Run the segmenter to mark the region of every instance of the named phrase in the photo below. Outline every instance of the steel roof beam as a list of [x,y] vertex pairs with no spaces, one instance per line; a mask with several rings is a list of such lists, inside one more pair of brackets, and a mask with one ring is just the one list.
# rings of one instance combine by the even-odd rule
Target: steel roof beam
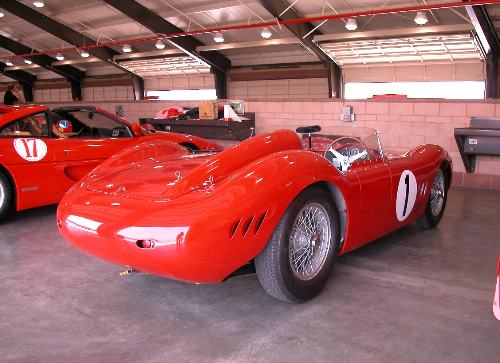
[[[32,62],[48,70],[65,77],[71,84],[72,98],[81,100],[82,94],[82,81],[86,73],[70,65],[56,66],[52,64],[58,60],[48,55],[36,55],[29,58]],[[37,52],[37,50],[32,49],[18,42],[4,36],[0,35],[0,47],[5,49],[15,54],[25,54],[31,52]]]
[[5,69],[8,68],[5,63],[0,62],[0,72],[6,76],[20,83],[23,88],[24,97],[26,102],[33,102],[34,98],[33,97],[33,85],[36,80],[36,76],[24,71],[20,70],[13,70],[9,71]]
[[[329,97],[334,98],[342,97],[341,67],[313,41],[313,36],[321,34],[310,22],[301,22],[282,25],[292,32],[302,45],[318,58],[321,61],[327,65],[328,73]],[[258,0],[256,1],[274,17],[279,20],[291,20],[304,18],[292,7],[287,10],[287,3],[281,0]]]
[[[131,19],[147,28],[154,33],[161,35],[183,33],[184,31],[169,22],[154,12],[134,0],[103,0],[108,4],[118,10]],[[220,70],[225,71],[230,67],[230,61],[223,54],[213,51],[207,52],[200,54],[196,49],[196,47],[205,45],[193,36],[182,36],[184,37],[170,38],[164,40],[187,54],[207,64]]]
[[[318,35],[321,33],[317,30],[313,31],[314,27],[311,23],[297,23],[293,24],[281,25],[285,27],[295,35],[303,46],[314,54],[317,58],[323,62],[331,62],[334,60],[328,55],[316,44],[312,40],[314,35]],[[257,0],[257,2],[273,16],[279,20],[289,20],[303,18],[303,16],[291,8],[282,15],[280,15],[287,7],[285,2],[281,0]],[[308,33],[310,35],[304,38]]]
[[[230,60],[220,53],[215,51],[209,51],[202,54],[195,48],[205,45],[193,36],[182,36],[184,37],[166,38],[165,41],[192,57],[210,66],[215,78],[217,98],[227,98],[227,76],[220,74],[227,72],[231,64]],[[159,15],[134,0],[103,0],[108,4],[118,10],[131,19],[145,27],[154,33],[162,35],[174,34],[183,32],[183,30],[172,24]]]
[[[78,48],[98,44],[95,40],[80,33],[65,25],[43,14],[38,12],[27,6],[15,0],[0,0],[0,8],[5,10],[22,19]],[[113,61],[113,57],[120,53],[108,47],[97,47],[86,50],[87,52],[103,61],[108,63],[131,75],[133,84],[143,80],[134,80],[134,78],[141,78],[122,67]]]
[[491,52],[498,55],[500,50],[500,45],[498,37],[495,29],[493,24],[490,19],[486,9],[484,6],[465,6],[466,10],[469,17],[470,18],[475,31],[479,39],[485,53],[486,54]]
[[[85,77],[85,73],[79,69],[71,66],[53,66],[52,63],[58,61],[55,59],[48,55],[36,55],[29,58],[32,62],[44,68],[62,76],[69,80],[73,80],[80,81]],[[13,53],[14,54],[24,54],[32,52],[39,52],[36,50],[31,48],[11,39],[4,36],[0,35],[0,47]]]
[[486,56],[486,98],[497,98],[498,96],[497,86],[498,82],[498,62],[500,54],[500,43],[494,26],[484,6],[466,6],[467,13],[471,21],[478,39]]

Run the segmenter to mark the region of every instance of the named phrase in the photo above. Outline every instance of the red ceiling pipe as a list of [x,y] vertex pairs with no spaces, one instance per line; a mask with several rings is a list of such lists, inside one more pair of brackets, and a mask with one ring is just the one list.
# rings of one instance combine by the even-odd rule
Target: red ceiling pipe
[[178,33],[155,35],[145,37],[88,45],[80,47],[70,47],[43,51],[34,53],[8,56],[0,58],[2,60],[21,58],[28,58],[31,56],[62,53],[84,50],[88,50],[101,47],[112,46],[159,40],[192,35],[196,35],[234,30],[250,29],[280,25],[286,25],[299,23],[314,22],[328,20],[390,14],[418,11],[445,9],[464,7],[466,6],[500,4],[500,0],[471,0],[467,2],[456,2],[433,4],[428,4],[404,7],[361,11],[348,13],[336,14],[286,20],[276,20],[268,22],[257,23],[196,30]]

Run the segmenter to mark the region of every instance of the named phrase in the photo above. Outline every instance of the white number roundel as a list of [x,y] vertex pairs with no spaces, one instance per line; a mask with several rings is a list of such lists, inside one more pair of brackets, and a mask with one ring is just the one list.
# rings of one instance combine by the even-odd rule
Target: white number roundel
[[40,139],[30,138],[20,138],[14,140],[14,147],[16,151],[20,157],[27,161],[34,162],[42,160],[46,156],[47,152],[47,146],[44,141]]
[[405,170],[401,175],[398,187],[396,201],[396,216],[399,221],[404,221],[408,217],[412,210],[414,206],[416,200],[417,190],[417,184],[415,176],[411,171]]

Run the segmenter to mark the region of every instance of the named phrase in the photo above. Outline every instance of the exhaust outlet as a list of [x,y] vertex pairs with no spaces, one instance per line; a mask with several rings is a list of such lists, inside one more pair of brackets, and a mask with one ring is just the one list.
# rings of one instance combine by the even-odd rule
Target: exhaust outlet
[[154,240],[137,240],[136,244],[138,248],[143,249],[152,249],[156,247],[156,244]]

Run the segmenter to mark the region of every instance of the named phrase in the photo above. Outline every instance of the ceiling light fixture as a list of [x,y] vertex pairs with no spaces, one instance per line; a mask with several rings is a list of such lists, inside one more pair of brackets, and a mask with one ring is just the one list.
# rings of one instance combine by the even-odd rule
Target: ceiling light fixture
[[81,50],[80,53],[81,57],[88,58],[90,55],[87,51],[83,50]]
[[40,8],[44,7],[44,2],[42,1],[34,1],[33,4],[35,7]]
[[224,37],[222,33],[218,32],[214,34],[214,41],[218,43],[220,43],[224,42]]
[[0,18],[4,17],[5,14],[2,12],[0,12]]
[[358,26],[355,18],[349,18],[346,23],[345,26],[346,29],[350,31],[352,31],[356,30]]
[[414,19],[415,23],[419,25],[425,25],[428,21],[428,19],[426,13],[421,11],[418,11]]
[[59,53],[57,53],[55,57],[58,61],[63,61],[65,58],[63,54]]
[[271,30],[267,27],[265,27],[261,32],[261,36],[266,39],[270,38],[272,35],[272,34]]
[[11,60],[7,60],[5,63],[8,67],[9,65],[9,67],[14,65],[12,61]]
[[160,40],[158,40],[155,45],[156,48],[161,50],[165,48],[165,43]]
[[124,44],[122,48],[123,52],[126,53],[130,53],[132,50],[131,46],[128,44]]
[[28,59],[24,59],[24,62],[29,65],[32,64],[32,61]]

